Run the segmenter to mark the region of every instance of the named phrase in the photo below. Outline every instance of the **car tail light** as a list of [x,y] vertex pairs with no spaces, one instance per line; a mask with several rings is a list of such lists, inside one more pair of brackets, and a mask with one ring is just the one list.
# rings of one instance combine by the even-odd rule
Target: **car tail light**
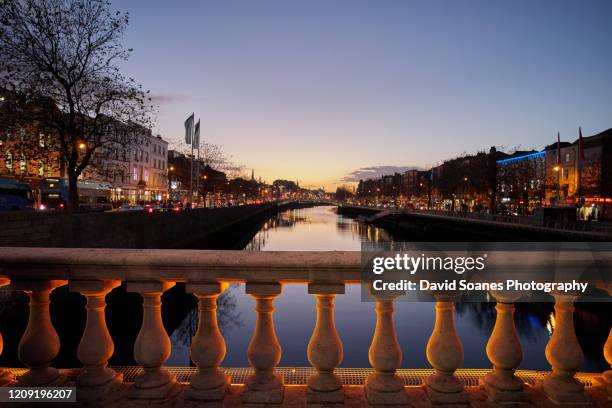
[[148,213],[153,213],[153,208],[149,208],[147,209]]

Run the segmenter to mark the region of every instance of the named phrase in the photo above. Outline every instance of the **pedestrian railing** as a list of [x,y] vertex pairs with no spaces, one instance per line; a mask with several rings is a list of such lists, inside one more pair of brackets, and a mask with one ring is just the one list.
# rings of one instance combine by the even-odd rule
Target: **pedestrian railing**
[[515,225],[531,226],[564,231],[573,231],[612,236],[612,224],[604,222],[597,222],[576,220],[570,223],[557,220],[551,220],[547,221],[542,225],[537,225],[534,220],[533,216],[513,215],[494,214],[475,212],[468,212],[428,209],[396,209],[382,208],[374,206],[366,206],[367,208],[378,209],[386,215],[399,214],[403,213],[408,214],[412,213],[417,214],[456,218],[458,219],[482,221],[486,222]]
[[[119,395],[118,389],[124,388],[122,376],[106,365],[115,348],[105,322],[105,297],[117,287],[125,284],[128,291],[139,293],[143,299],[143,320],[134,348],[134,359],[143,368],[135,371],[133,381],[128,387],[127,398],[140,401],[167,400],[177,396],[199,401],[221,401],[226,396],[231,380],[221,367],[226,351],[226,345],[217,323],[216,300],[230,282],[242,282],[255,301],[256,324],[247,354],[252,370],[245,374],[241,397],[243,403],[280,404],[283,399],[285,385],[282,373],[277,368],[283,351],[275,333],[274,301],[285,285],[306,283],[310,294],[316,298],[316,323],[306,352],[313,369],[303,372],[308,376],[306,398],[308,403],[323,404],[344,402],[344,383],[337,370],[343,359],[343,344],[337,332],[334,317],[334,299],[345,292],[345,285],[360,283],[360,252],[276,252],[25,248],[0,248],[0,283],[12,290],[24,291],[29,297],[29,320],[18,347],[18,357],[26,368],[16,379],[6,370],[1,372],[2,385],[35,386],[57,386],[66,384],[67,378],[51,365],[61,346],[50,316],[50,292],[64,285],[86,297],[87,322],[76,353],[83,366],[75,380],[78,398],[85,402],[106,401]],[[574,328],[574,295],[555,294],[555,330],[546,348],[546,358],[552,367],[533,388],[514,372],[522,361],[522,352],[513,317],[516,294],[495,292],[497,319],[486,349],[493,370],[482,373],[481,386],[493,403],[525,402],[536,392],[558,403],[588,402],[591,395],[577,375],[583,356]],[[447,293],[435,293],[435,324],[427,345],[427,358],[432,367],[422,385],[432,404],[465,404],[469,401],[465,385],[456,374],[463,361],[463,348],[454,323],[454,296]],[[394,329],[394,299],[375,295],[376,326],[369,351],[370,370],[362,387],[369,405],[404,405],[410,402],[406,386],[406,372],[398,375],[403,353]],[[163,366],[171,351],[171,344],[162,322],[161,296],[177,282],[185,282],[186,291],[199,299],[199,324],[191,343],[190,356],[196,368],[185,385]],[[612,371],[606,371],[601,378],[601,392],[612,399]],[[612,364],[612,333],[604,347],[605,358]],[[517,266],[522,258],[516,255]]]

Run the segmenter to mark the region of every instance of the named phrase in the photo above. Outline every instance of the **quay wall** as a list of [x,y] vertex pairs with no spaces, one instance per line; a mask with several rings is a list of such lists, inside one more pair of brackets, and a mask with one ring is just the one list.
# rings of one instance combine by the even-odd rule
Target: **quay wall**
[[[612,241],[612,234],[608,232],[544,227],[537,225],[499,222],[459,217],[451,214],[447,216],[425,212],[407,211],[394,212],[384,215],[382,209],[347,205],[338,206],[338,212],[346,216],[354,218],[360,217],[367,222],[392,232],[396,238],[404,240],[437,242],[444,241],[499,241],[503,242],[522,241],[554,241]],[[369,222],[368,218],[373,218]]]
[[20,212],[0,213],[0,246],[90,248],[130,248],[134,249],[173,248],[183,248],[241,223],[282,210],[317,205],[313,202],[287,202],[285,203],[268,203],[231,207],[189,210],[178,213],[171,212],[147,213],[143,211],[136,211],[68,214],[64,212]]

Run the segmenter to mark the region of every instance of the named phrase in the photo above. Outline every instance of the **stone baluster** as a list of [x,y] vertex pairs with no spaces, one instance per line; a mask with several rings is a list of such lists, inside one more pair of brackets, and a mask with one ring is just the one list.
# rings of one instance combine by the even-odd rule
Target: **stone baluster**
[[246,283],[246,293],[252,295],[256,301],[256,324],[247,354],[250,363],[256,371],[247,378],[242,396],[243,403],[251,403],[278,404],[282,403],[284,391],[284,383],[283,378],[275,369],[281,358],[282,350],[275,333],[273,317],[273,300],[281,293],[282,287],[280,283]]
[[[14,382],[14,376],[8,371],[4,369],[0,368],[0,387],[12,385]],[[0,287],[8,285],[11,281],[8,279],[0,276]],[[0,333],[0,355],[2,354],[3,348],[3,339]]]
[[69,287],[70,291],[81,293],[87,300],[86,307],[87,315],[86,326],[77,350],[77,356],[85,368],[75,381],[78,388],[78,399],[87,403],[95,403],[105,400],[117,398],[122,382],[123,375],[108,367],[108,361],[114,351],[114,345],[106,324],[105,311],[106,306],[105,298],[108,293],[121,284],[120,280],[91,281],[82,281],[76,280],[70,282]]
[[[604,391],[607,393],[608,399],[610,401],[612,401],[612,370],[608,370],[603,373],[601,380]],[[612,367],[612,329],[611,329],[608,337],[606,342],[604,346],[604,356],[608,364]]]
[[343,403],[344,397],[341,380],[334,372],[335,368],[340,364],[343,358],[343,347],[342,342],[336,330],[334,315],[334,301],[336,294],[343,294],[345,290],[344,284],[327,284],[311,283],[308,287],[308,292],[315,295],[317,311],[315,328],[308,344],[307,352],[308,360],[317,371],[308,378],[307,402],[316,404]]
[[60,350],[60,339],[51,322],[49,309],[50,301],[50,294],[54,289],[67,283],[65,280],[41,280],[39,281],[14,281],[11,285],[12,289],[25,291],[29,297],[29,317],[26,329],[20,340],[18,348],[18,356],[20,361],[29,368],[28,372],[18,378],[18,386],[55,386],[65,384],[66,378],[55,368],[49,366]]
[[434,293],[436,300],[435,308],[436,312],[435,324],[427,345],[426,354],[428,361],[435,370],[434,374],[430,375],[424,382],[426,392],[429,399],[433,405],[453,404],[457,405],[469,403],[468,396],[464,389],[464,385],[454,374],[457,368],[461,366],[464,356],[462,344],[456,330],[454,319],[454,294]]
[[545,352],[546,359],[552,367],[552,372],[542,380],[541,387],[547,397],[552,401],[559,404],[570,404],[587,403],[591,400],[584,392],[584,385],[573,376],[579,369],[584,357],[576,336],[573,319],[575,294],[552,293],[555,299],[555,325],[553,333],[546,347]]
[[370,363],[374,370],[367,378],[365,384],[365,391],[368,403],[372,405],[403,405],[408,404],[409,400],[405,387],[405,381],[397,376],[396,371],[401,365],[402,357],[402,352],[396,335],[393,318],[394,308],[393,302],[395,298],[388,295],[371,293],[376,301],[376,327],[368,354]]
[[496,317],[495,324],[486,348],[486,353],[494,368],[492,372],[488,373],[484,378],[482,382],[489,397],[494,403],[517,403],[529,401],[529,395],[525,392],[523,382],[513,373],[522,361],[523,355],[520,341],[516,331],[514,316],[515,309],[514,302],[520,298],[521,293],[506,291],[494,291],[490,293],[497,299],[496,310]]
[[[598,384],[599,382],[599,387],[603,392],[607,394],[608,401],[612,401],[612,370],[608,370],[601,374],[603,375],[597,378]],[[604,357],[612,369],[612,328],[611,328],[606,342],[605,342],[603,351]],[[608,292],[609,295],[612,296],[612,284],[602,284],[600,287]]]
[[135,378],[134,383],[128,393],[128,398],[146,400],[166,400],[170,399],[180,392],[181,388],[174,377],[162,366],[171,353],[171,343],[163,324],[161,313],[161,297],[164,292],[174,286],[175,282],[127,282],[127,292],[139,292],[143,298],[143,318],[141,328],[134,345],[134,359],[143,366],[144,372]]
[[199,316],[198,327],[191,343],[191,358],[198,368],[197,373],[192,377],[191,382],[186,391],[185,397],[190,400],[207,401],[219,401],[223,399],[229,388],[229,377],[221,371],[219,367],[226,354],[226,344],[217,324],[217,299],[227,286],[227,283],[190,283],[186,285],[186,293],[193,293],[198,299]]

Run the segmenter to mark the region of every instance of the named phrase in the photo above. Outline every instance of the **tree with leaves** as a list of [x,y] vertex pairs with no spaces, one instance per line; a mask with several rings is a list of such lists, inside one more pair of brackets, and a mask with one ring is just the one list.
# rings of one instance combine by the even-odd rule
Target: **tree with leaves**
[[121,41],[129,22],[128,13],[112,12],[109,0],[0,0],[0,88],[17,97],[6,100],[5,104],[16,103],[29,108],[1,109],[12,114],[3,114],[2,121],[15,127],[30,123],[36,123],[46,129],[52,130],[61,158],[65,165],[69,186],[69,209],[75,212],[78,208],[77,180],[86,168],[91,165],[98,150],[110,146],[128,146],[143,140],[143,131],[150,127],[150,115],[152,108],[147,92],[131,78],[126,78],[120,71],[117,64],[127,59],[132,49],[123,48]]

